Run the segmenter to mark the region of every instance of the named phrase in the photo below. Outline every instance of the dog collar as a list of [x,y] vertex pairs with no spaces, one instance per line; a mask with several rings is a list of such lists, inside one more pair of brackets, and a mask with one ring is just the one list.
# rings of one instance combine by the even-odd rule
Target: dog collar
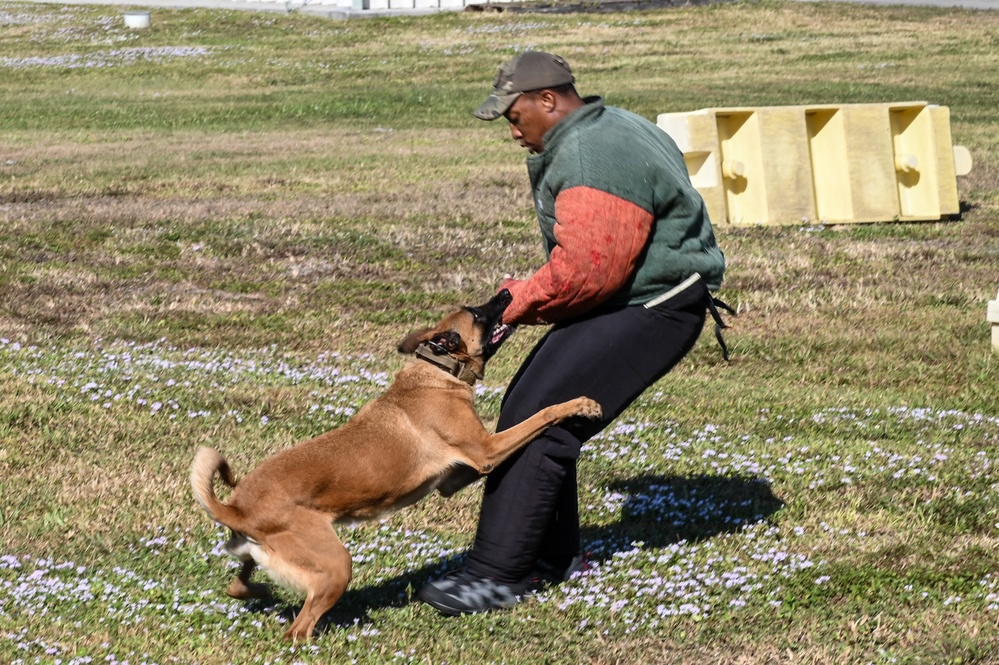
[[452,356],[446,353],[438,354],[435,353],[432,346],[425,342],[418,345],[414,352],[416,357],[429,363],[443,370],[449,374],[471,385],[483,377],[472,370],[464,363],[460,362]]

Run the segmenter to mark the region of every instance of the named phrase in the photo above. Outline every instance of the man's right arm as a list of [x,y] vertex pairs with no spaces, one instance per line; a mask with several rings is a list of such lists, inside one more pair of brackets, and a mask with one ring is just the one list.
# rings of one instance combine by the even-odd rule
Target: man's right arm
[[652,214],[631,202],[607,192],[592,187],[578,186],[560,192],[555,202],[556,223],[554,230],[557,245],[552,251],[548,262],[526,281],[508,280],[502,285],[511,291],[514,300],[504,315],[504,322],[526,324],[553,323],[580,315],[606,301],[619,291],[633,274],[651,232],[654,219]]

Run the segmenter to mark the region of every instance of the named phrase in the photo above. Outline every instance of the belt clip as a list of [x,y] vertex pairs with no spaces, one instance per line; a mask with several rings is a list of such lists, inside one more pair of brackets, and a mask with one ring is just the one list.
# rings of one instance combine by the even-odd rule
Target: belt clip
[[715,322],[715,326],[714,330],[716,339],[721,347],[723,358],[727,363],[730,359],[728,349],[722,334],[722,330],[730,328],[723,320],[719,312],[719,308],[724,310],[733,316],[737,316],[736,312],[731,306],[709,294],[707,304],[708,309]]

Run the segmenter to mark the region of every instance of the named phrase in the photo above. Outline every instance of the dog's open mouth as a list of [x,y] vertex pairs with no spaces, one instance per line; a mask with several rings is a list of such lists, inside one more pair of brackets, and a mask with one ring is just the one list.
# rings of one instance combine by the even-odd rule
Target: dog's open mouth
[[465,309],[472,314],[480,328],[482,334],[481,341],[484,361],[489,359],[503,343],[516,330],[514,325],[501,323],[504,312],[513,300],[509,290],[503,289],[485,304],[477,307],[469,307]]
[[508,324],[500,323],[492,328],[488,343],[489,352],[495,352],[503,342],[515,332],[516,326]]

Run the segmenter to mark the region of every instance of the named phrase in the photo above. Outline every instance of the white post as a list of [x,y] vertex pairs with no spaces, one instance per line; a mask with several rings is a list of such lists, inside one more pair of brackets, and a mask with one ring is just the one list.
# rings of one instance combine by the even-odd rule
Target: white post
[[999,293],[997,293],[996,300],[989,301],[987,312],[987,319],[991,324],[991,339],[993,351],[999,354]]

